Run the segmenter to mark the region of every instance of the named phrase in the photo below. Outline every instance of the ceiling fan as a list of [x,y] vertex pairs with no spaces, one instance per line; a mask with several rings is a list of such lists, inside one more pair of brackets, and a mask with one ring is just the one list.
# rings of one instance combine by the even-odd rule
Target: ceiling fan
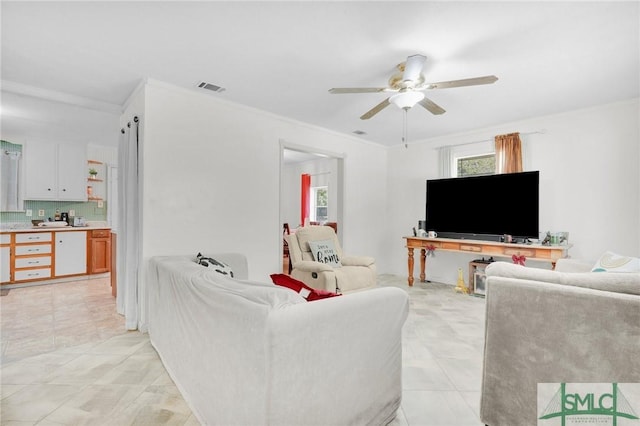
[[426,82],[422,72],[426,58],[423,54],[408,56],[406,61],[397,65],[398,72],[391,76],[388,82],[388,87],[376,88],[333,88],[328,91],[333,94],[367,93],[388,92],[396,92],[396,94],[387,98],[361,116],[362,120],[370,119],[392,103],[407,111],[417,103],[435,115],[443,114],[446,110],[424,96],[423,91],[429,89],[440,89],[489,84],[493,83],[499,79],[494,75],[433,83]]

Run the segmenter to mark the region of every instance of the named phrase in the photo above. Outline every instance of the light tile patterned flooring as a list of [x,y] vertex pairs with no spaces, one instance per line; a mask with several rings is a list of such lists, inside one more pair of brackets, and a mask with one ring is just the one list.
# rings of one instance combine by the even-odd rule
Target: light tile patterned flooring
[[[13,289],[0,298],[2,361],[0,368],[0,425],[198,425],[197,421],[164,369],[146,334],[124,331],[124,319],[115,313],[115,299],[111,296],[107,278],[95,280]],[[484,299],[454,293],[453,287],[434,283],[416,283],[409,289],[403,276],[380,275],[379,285],[401,287],[410,293],[410,313],[403,331],[403,402],[392,426],[481,426],[478,418],[484,329]]]

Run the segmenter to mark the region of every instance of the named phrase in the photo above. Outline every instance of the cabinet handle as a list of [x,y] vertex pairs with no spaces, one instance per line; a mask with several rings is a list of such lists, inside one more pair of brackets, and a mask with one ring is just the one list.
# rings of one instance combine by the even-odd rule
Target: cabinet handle
[[51,188],[48,188],[47,191],[51,191]]
[[38,240],[41,238],[38,236],[34,236],[36,237],[28,237],[29,240]]
[[30,261],[26,263],[30,264],[38,264],[41,262],[37,261]]
[[65,192],[66,192],[66,189],[63,188],[62,191]]
[[27,276],[38,276],[41,274],[37,273],[31,273],[27,274]]
[[26,251],[33,252],[37,252],[41,250],[39,249],[29,249]]

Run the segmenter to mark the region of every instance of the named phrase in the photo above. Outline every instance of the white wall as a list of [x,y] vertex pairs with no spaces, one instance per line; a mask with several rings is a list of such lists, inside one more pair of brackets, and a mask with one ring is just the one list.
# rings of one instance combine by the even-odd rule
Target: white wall
[[158,255],[228,252],[242,252],[248,256],[250,279],[269,280],[269,274],[281,270],[280,175],[280,141],[284,140],[302,147],[343,154],[345,178],[345,201],[343,235],[343,249],[349,253],[383,258],[387,249],[380,231],[385,226],[386,184],[386,149],[360,140],[220,100],[211,94],[181,89],[157,82],[146,85],[145,133],[143,147],[144,164],[143,225],[143,259]]
[[[540,231],[569,231],[572,245],[570,255],[575,258],[596,259],[606,250],[634,256],[640,256],[640,133],[639,100],[635,100],[497,126],[492,128],[410,144],[408,148],[398,146],[389,149],[388,170],[388,210],[389,224],[386,235],[390,261],[385,266],[388,273],[407,275],[407,255],[402,236],[411,235],[411,229],[425,214],[425,181],[438,177],[438,146],[459,144],[492,139],[495,135],[518,131],[522,133],[545,130],[543,134],[522,135],[528,170],[540,170]],[[478,256],[453,253],[437,252],[435,259],[427,258],[427,279],[455,284],[457,277],[457,269],[462,268],[466,276],[469,261]],[[415,262],[414,275],[417,278],[419,261]],[[530,262],[541,267],[550,267],[545,264]],[[518,202],[515,195],[512,202]]]

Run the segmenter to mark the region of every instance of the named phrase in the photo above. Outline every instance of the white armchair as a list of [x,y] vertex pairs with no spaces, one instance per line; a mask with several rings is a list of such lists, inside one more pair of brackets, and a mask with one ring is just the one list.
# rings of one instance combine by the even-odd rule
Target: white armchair
[[[291,276],[303,282],[313,288],[334,292],[338,291],[343,293],[376,286],[376,272],[375,259],[368,256],[344,256],[340,244],[333,228],[328,226],[307,226],[300,229],[288,236],[290,259],[292,267]],[[342,267],[332,267],[325,263],[315,262],[309,242],[332,241]]]

